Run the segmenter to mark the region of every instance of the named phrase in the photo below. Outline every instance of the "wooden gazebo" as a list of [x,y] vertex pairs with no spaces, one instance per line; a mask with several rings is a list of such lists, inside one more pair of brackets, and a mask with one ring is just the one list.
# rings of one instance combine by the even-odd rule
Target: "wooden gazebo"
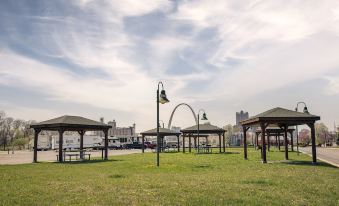
[[[270,137],[275,137],[275,141],[276,145],[279,149],[280,151],[280,145],[281,147],[280,140],[280,136],[284,134],[284,129],[279,127],[268,127],[266,128],[268,151],[270,151],[271,140]],[[294,151],[293,134],[294,130],[296,130],[292,127],[288,127],[287,131],[290,135],[291,143],[291,150]],[[262,131],[260,127],[254,132],[256,133],[255,140],[255,145],[257,148],[258,144],[258,136],[260,135]],[[284,144],[288,144],[288,142],[284,142]]]
[[86,131],[103,131],[104,135],[105,135],[104,148],[105,151],[104,158],[106,161],[108,158],[108,131],[111,126],[109,125],[82,117],[76,116],[69,116],[65,115],[67,116],[63,116],[49,120],[34,124],[29,127],[34,129],[34,149],[33,162],[37,162],[37,151],[38,137],[39,133],[43,130],[58,131],[59,135],[59,159],[58,157],[59,162],[63,162],[63,157],[62,153],[63,147],[63,133],[66,131],[77,131],[80,136],[80,156],[82,159],[83,145],[83,138]]
[[[182,133],[178,132],[165,128],[161,128],[161,126],[159,129],[159,133],[161,145],[162,145],[163,145],[164,139],[164,137],[169,136],[176,136],[177,138],[177,142],[178,146],[177,148],[179,153],[180,149],[179,138],[181,134]],[[144,154],[144,142],[145,136],[157,136],[157,128],[155,128],[153,129],[139,133],[142,135],[142,151]],[[160,145],[157,145],[158,148]],[[161,147],[162,149],[162,146]]]
[[[266,145],[265,140],[266,130],[269,126],[278,127],[282,129],[284,134],[284,142],[288,143],[287,142],[287,138],[288,128],[291,126],[301,125],[306,124],[310,127],[311,131],[312,145],[312,162],[316,163],[317,160],[316,155],[315,128],[314,125],[316,121],[320,120],[320,117],[306,113],[302,113],[278,107],[273,109],[272,109],[257,115],[249,118],[240,122],[243,128],[244,136],[244,158],[247,159],[247,148],[246,133],[248,129],[252,126],[261,126],[262,142],[262,162],[267,164],[266,151]],[[288,160],[288,144],[285,144],[285,159]]]
[[[203,137],[208,138],[208,135],[213,134],[217,134],[219,137],[219,152],[221,153],[223,147],[223,152],[225,152],[225,134],[226,130],[210,124],[199,124],[199,137]],[[198,132],[198,125],[195,125],[182,130],[181,130],[183,137],[183,151],[185,154],[185,137],[188,137],[189,139],[189,152],[191,152],[191,138],[197,138]],[[199,146],[199,141],[198,144]]]

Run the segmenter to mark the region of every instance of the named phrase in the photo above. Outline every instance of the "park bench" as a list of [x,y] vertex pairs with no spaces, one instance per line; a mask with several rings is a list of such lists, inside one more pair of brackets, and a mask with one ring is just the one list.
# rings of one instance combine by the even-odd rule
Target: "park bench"
[[212,153],[212,149],[211,145],[207,145],[203,144],[200,146],[198,146],[198,153],[202,153],[207,154]]
[[87,156],[88,156],[88,160],[90,160],[91,154],[83,152],[83,160],[87,159],[84,157]]
[[[63,155],[64,157],[64,161],[66,161],[67,160],[66,157],[70,157],[69,158],[68,160],[71,161],[73,156],[74,157],[75,157],[76,160],[78,160],[79,154],[68,154],[64,153]],[[59,160],[59,155],[56,155],[57,159],[58,162]]]
[[[72,161],[72,157],[75,157],[75,160],[78,160],[80,156],[80,160],[81,159],[80,154],[76,153],[73,152],[78,152],[80,151],[69,151],[67,152],[71,152],[73,153],[66,153],[66,151],[63,151],[63,157],[65,161],[67,160]],[[91,154],[87,153],[86,152],[84,149],[82,156],[83,161],[87,155],[88,159],[89,161],[91,157]],[[59,156],[57,153],[56,158],[57,156],[57,161],[59,161]],[[69,158],[66,158],[67,157]]]

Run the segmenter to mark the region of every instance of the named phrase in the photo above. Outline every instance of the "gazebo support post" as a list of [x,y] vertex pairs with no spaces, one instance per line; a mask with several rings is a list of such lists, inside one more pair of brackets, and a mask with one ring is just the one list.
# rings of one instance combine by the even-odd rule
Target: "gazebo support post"
[[278,148],[278,135],[276,133],[275,138],[275,147]]
[[105,151],[104,160],[108,160],[108,130],[104,130],[105,139],[105,143],[104,148],[105,146]]
[[162,140],[163,150],[163,152],[165,152],[166,146],[164,141],[165,135]]
[[41,131],[41,129],[34,129],[34,152],[33,159],[33,163],[37,163],[37,150],[38,140],[38,136]]
[[267,132],[267,142],[268,148],[267,148],[269,152],[270,150],[270,134],[271,133]]
[[198,138],[194,137],[194,147],[196,150],[197,146],[197,139]]
[[191,137],[190,133],[188,137],[189,139],[189,153],[191,153]]
[[311,131],[312,147],[312,163],[315,164],[317,163],[316,146],[316,142],[315,139],[316,141],[315,134],[315,128],[314,123],[309,123],[308,126],[310,127]]
[[[225,144],[225,132],[223,132],[223,152],[225,153],[226,148],[224,147],[226,147]],[[206,138],[207,140],[207,137]],[[208,142],[207,143],[208,145]]]
[[243,130],[244,136],[243,134],[244,140],[243,139],[244,149],[244,159],[247,160],[247,134],[246,134],[248,129],[250,128],[248,127],[243,126]]
[[293,152],[294,151],[294,147],[293,136],[293,131],[288,132],[290,133],[291,141],[291,151]]
[[281,150],[280,137],[280,133],[278,133],[278,146],[279,152]]
[[183,139],[183,153],[185,153],[185,134],[182,135]]
[[177,135],[177,152],[180,152],[180,135]]
[[288,160],[288,147],[287,132],[287,126],[285,125],[283,126],[284,130],[284,140],[285,154],[285,160]]
[[256,134],[255,139],[256,137],[255,143],[256,141],[255,145],[255,148],[257,151],[258,147],[258,133],[256,131]]
[[62,129],[60,129],[58,130],[59,134],[59,162],[63,162],[63,136],[64,130]]
[[144,139],[144,135],[142,135],[142,153],[144,153],[145,147]]
[[221,153],[222,142],[221,141],[221,134],[220,133],[218,134],[219,138],[219,153]]
[[262,163],[267,163],[266,150],[265,135],[266,125],[262,122],[260,123],[261,127],[262,131],[261,130],[262,140]]
[[80,159],[83,159],[83,136],[84,138],[85,131],[82,130],[78,131],[78,132],[80,136]]

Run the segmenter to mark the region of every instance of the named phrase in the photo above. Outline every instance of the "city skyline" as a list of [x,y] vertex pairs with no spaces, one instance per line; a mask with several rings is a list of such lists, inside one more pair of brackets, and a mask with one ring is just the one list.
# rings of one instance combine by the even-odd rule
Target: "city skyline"
[[[311,114],[320,115],[322,121],[332,130],[334,122],[339,122],[339,112],[336,104],[339,100],[339,8],[338,1],[318,1],[296,2],[276,1],[272,2],[250,1],[241,2],[235,1],[152,1],[57,1],[34,1],[36,2],[0,1],[0,109],[12,117],[42,121],[67,114],[82,116],[96,120],[103,116],[105,120],[118,119],[120,125],[130,125],[136,122],[138,133],[156,127],[156,87],[159,80],[163,82],[170,104],[160,105],[160,118],[166,125],[174,107],[180,103],[189,103],[197,112],[201,107],[206,111],[209,121],[215,125],[222,126],[235,123],[235,113],[244,110],[252,116],[275,107],[281,107],[293,110],[299,101],[305,101]],[[172,125],[184,128],[195,124],[191,112],[181,107],[176,113]]]

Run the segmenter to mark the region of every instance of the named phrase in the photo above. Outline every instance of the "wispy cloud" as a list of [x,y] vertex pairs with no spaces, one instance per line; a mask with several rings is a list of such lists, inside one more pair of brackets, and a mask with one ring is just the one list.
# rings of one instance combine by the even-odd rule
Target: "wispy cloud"
[[[322,95],[331,95],[335,97],[339,92],[339,79],[331,74],[337,75],[339,64],[337,56],[339,52],[339,3],[335,1],[303,1],[212,1],[205,0],[191,1],[102,1],[80,0],[53,2],[38,1],[36,6],[23,2],[11,1],[2,1],[0,8],[0,25],[3,34],[0,38],[0,85],[43,92],[44,97],[57,102],[80,103],[99,108],[119,110],[132,114],[142,114],[135,121],[140,124],[140,128],[149,128],[154,117],[154,92],[157,81],[162,80],[166,83],[173,104],[185,101],[197,107],[202,105],[211,109],[220,108],[224,105],[238,105],[266,92],[270,92],[294,85],[303,85],[314,80],[325,79],[328,83]],[[219,118],[216,111],[214,118],[217,123],[222,124],[234,118]],[[170,113],[173,105],[163,107],[162,115],[166,118]],[[228,111],[229,115],[233,115],[234,111]],[[181,121],[187,121],[186,116]]]

